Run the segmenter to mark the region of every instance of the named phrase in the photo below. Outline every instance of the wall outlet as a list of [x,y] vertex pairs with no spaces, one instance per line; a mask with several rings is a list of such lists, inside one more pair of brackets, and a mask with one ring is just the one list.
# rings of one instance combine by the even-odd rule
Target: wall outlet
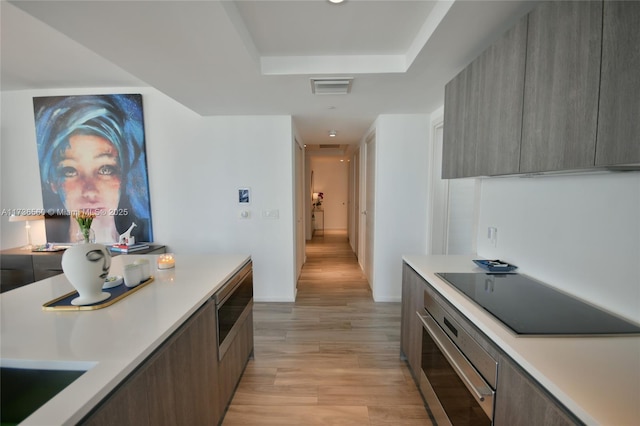
[[487,238],[489,239],[490,243],[493,247],[497,247],[497,234],[498,230],[497,227],[488,227],[487,230]]

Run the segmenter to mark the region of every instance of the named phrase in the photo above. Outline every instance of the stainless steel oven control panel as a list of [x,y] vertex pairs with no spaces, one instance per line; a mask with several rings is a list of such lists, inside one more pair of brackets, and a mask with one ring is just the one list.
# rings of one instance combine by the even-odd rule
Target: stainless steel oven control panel
[[433,318],[447,335],[467,358],[490,385],[495,389],[497,384],[498,362],[473,339],[447,312],[445,308],[440,304],[425,290],[424,295],[425,310]]

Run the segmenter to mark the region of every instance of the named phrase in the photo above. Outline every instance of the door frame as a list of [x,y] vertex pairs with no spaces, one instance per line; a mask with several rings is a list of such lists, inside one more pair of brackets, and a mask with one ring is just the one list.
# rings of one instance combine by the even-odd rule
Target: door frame
[[361,201],[360,206],[360,239],[358,260],[371,288],[373,289],[373,262],[374,252],[375,204],[375,154],[376,133],[373,129],[366,137],[364,143],[364,155],[361,155],[361,176],[363,177],[360,182],[360,197]]
[[430,153],[430,178],[428,202],[429,206],[429,218],[427,242],[428,244],[428,254],[446,254],[448,250],[449,208],[449,180],[441,178],[442,164],[443,136],[444,125],[442,115],[432,120],[431,139],[432,141]]

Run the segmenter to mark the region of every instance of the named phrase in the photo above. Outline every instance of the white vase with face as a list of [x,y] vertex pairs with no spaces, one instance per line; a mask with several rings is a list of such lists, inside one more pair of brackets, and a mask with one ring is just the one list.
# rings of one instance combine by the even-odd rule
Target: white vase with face
[[111,264],[111,255],[105,246],[101,244],[78,244],[67,249],[63,255],[61,262],[63,271],[69,281],[77,291],[79,296],[71,301],[71,305],[86,305],[100,302],[107,299],[111,293],[102,292],[102,287],[108,275]]

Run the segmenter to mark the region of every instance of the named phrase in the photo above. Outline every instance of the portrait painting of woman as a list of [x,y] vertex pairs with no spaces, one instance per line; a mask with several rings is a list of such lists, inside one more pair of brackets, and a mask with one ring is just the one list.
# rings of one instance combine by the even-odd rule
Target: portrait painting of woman
[[95,215],[91,228],[95,233],[95,241],[101,243],[117,243],[120,235],[136,224],[131,233],[137,242],[152,242],[152,230],[143,121],[142,96],[138,94],[38,97],[34,98],[36,134],[44,208],[48,217],[46,223],[47,241],[52,242],[75,242],[78,227],[76,221],[71,219],[71,213],[81,211]]

